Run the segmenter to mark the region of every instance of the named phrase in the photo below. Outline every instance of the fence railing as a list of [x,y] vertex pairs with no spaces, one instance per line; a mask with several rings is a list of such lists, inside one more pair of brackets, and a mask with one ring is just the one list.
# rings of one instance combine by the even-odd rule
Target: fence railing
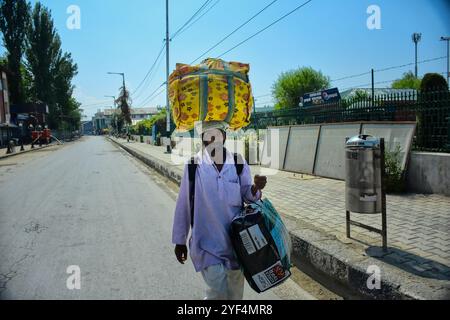
[[251,128],[263,129],[269,126],[279,126],[288,125],[345,122],[364,121],[417,121],[417,129],[413,145],[413,150],[450,152],[450,91],[438,91],[420,92],[411,90],[406,92],[374,96],[357,96],[332,103],[326,103],[309,107],[299,107],[287,108],[266,112],[255,112],[252,116]]

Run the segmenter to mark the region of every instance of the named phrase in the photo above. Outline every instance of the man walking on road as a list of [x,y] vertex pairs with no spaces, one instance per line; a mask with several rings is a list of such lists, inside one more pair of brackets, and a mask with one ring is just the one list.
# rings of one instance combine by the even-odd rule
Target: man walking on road
[[240,214],[244,202],[255,202],[261,198],[261,191],[265,186],[267,180],[265,176],[255,176],[253,185],[249,166],[241,156],[232,153],[224,148],[226,123],[221,122],[203,123],[199,132],[203,141],[203,149],[190,161],[194,162],[185,166],[184,172],[176,205],[173,228],[172,241],[175,245],[175,253],[178,261],[183,264],[186,260],[188,251],[186,244],[190,228],[192,237],[189,239],[190,255],[196,271],[201,273],[208,288],[205,299],[238,300],[243,299],[244,278],[233,249],[229,235],[231,223],[234,217]]

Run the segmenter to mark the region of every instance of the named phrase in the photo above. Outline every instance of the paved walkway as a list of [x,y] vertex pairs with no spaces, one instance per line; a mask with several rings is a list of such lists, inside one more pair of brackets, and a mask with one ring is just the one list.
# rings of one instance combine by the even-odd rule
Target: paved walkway
[[[281,214],[295,219],[297,225],[326,233],[328,235],[335,235],[339,240],[363,255],[374,257],[401,269],[424,278],[450,281],[450,197],[438,195],[422,195],[418,194],[392,195],[387,195],[387,216],[389,253],[384,255],[381,251],[381,236],[357,227],[352,227],[352,239],[347,239],[345,235],[345,185],[344,181],[322,178],[282,171],[278,171],[275,175],[268,176],[268,184],[263,194],[270,199]],[[166,148],[153,146],[146,144],[118,139],[121,143],[125,143],[129,147],[158,159],[166,163],[173,163],[171,155],[164,153]],[[368,215],[352,214],[352,219],[376,227],[381,228],[381,215]],[[267,169],[257,166],[251,166],[253,175]],[[180,173],[184,165],[175,164]]]
[[31,145],[24,145],[24,149],[25,150],[21,151],[21,146],[15,146],[14,153],[9,154],[5,153],[7,152],[7,148],[0,148],[0,159],[6,158],[9,157],[26,152],[32,151],[38,149],[45,147],[47,147],[48,146],[44,144],[40,147],[39,148],[39,144],[36,144],[34,148],[32,150]]

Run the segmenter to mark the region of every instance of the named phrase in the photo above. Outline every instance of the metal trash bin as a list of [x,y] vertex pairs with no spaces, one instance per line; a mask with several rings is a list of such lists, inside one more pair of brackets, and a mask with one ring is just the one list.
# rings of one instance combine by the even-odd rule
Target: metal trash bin
[[[387,230],[386,207],[386,198],[383,183],[385,171],[384,162],[384,138],[379,139],[370,135],[359,134],[361,135],[346,139],[345,161],[346,181],[345,197],[346,199],[346,221],[347,237],[350,238],[350,229],[351,225],[359,227],[382,235],[383,251],[387,251]],[[351,220],[350,216],[351,212],[362,214],[376,214],[381,213],[382,218],[381,229],[380,229]]]
[[347,140],[346,147],[346,157],[345,161],[346,179],[346,207],[348,211],[365,214],[373,214],[380,213],[382,209],[381,197],[382,193],[381,186],[381,161],[380,139],[367,135],[358,135]]

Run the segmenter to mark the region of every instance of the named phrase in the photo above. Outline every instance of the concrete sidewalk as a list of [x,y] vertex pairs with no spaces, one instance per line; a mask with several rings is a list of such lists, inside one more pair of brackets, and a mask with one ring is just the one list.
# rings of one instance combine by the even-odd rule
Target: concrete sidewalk
[[[345,183],[341,181],[279,171],[274,175],[268,175],[268,184],[263,194],[272,201],[276,208],[284,217],[293,239],[295,260],[297,264],[307,265],[325,278],[359,295],[380,299],[450,299],[450,197],[435,195],[421,195],[415,194],[387,196],[388,253],[382,253],[380,236],[352,226],[352,240],[345,237],[345,201],[344,197]],[[183,164],[174,163],[171,155],[164,153],[166,148],[114,138],[113,140],[130,153],[178,183],[182,178]],[[369,266],[376,266],[380,269],[381,289],[369,289],[366,282],[371,273],[366,273]],[[362,215],[352,214],[352,219],[379,228],[381,224],[381,215]],[[260,173],[264,174],[267,169],[251,165],[253,174]]]
[[52,144],[47,145],[43,144],[41,147],[37,144],[33,147],[35,148],[31,148],[31,145],[24,145],[24,151],[20,151],[21,146],[17,146],[15,147],[15,151],[14,153],[6,154],[6,152],[7,148],[4,148],[0,149],[0,160],[3,159],[11,157],[17,155],[33,151],[56,145],[51,143]]

